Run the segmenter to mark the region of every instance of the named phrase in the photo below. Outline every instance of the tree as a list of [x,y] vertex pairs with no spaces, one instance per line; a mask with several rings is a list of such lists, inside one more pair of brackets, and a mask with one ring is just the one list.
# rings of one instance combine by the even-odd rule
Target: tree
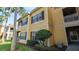
[[[11,16],[12,13],[14,13],[14,25],[13,38],[11,48],[11,50],[15,50],[16,46],[16,41],[17,37],[16,30],[16,26],[17,14],[19,14],[21,16],[25,15],[25,9],[22,7],[6,7],[4,8],[0,7],[0,11],[2,11],[2,14],[6,16],[6,19],[7,19],[8,19],[8,15],[10,15],[5,11],[9,11]],[[4,42],[5,32],[4,30],[4,33],[2,41]],[[7,20],[6,20],[6,25],[7,24]],[[6,26],[5,24],[5,29],[6,27]]]
[[3,20],[4,16],[0,15],[0,24],[2,25],[4,20],[4,18]]
[[22,15],[20,16],[25,15],[25,9],[22,7],[13,7],[12,9],[11,7],[11,12],[14,13],[14,29],[13,34],[13,38],[11,46],[11,49],[12,51],[16,49],[16,45],[17,35],[16,30],[16,26],[17,14]]
[[4,44],[6,33],[6,31],[8,18],[10,16],[10,12],[8,8],[7,7],[3,7],[2,10],[2,16],[6,17],[2,19],[5,20],[4,30],[3,33],[2,41]]
[[[0,16],[0,25],[4,26],[3,25],[4,19],[5,17],[1,15]],[[2,34],[1,32],[0,39],[2,39]],[[2,40],[2,42],[3,42],[3,41]]]
[[38,30],[40,31],[36,32],[35,40],[41,41],[39,42],[42,43],[44,46],[44,41],[49,38],[52,34],[51,32],[45,29],[41,29],[43,30]]

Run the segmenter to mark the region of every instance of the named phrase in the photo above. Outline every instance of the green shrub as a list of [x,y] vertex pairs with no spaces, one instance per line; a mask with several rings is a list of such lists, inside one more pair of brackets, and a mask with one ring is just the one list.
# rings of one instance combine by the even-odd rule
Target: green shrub
[[42,45],[35,45],[34,49],[40,51],[60,51],[60,49],[55,47],[46,47]]
[[47,46],[39,45],[38,44],[34,46],[34,49],[38,51],[65,51],[67,47],[66,45],[65,47],[64,44],[62,48],[57,47],[56,45],[48,47]]
[[25,46],[27,45],[20,44],[16,44],[16,51],[32,51],[32,49],[27,47]]
[[44,49],[44,46],[40,44],[36,44],[34,47],[35,50],[37,50],[41,51],[42,49],[43,47]]
[[33,40],[27,40],[27,46],[33,47],[34,46],[37,44],[39,44],[37,41]]
[[[40,30],[36,33],[35,40],[37,40],[40,41],[40,43],[44,45],[44,41],[47,39],[53,34],[49,31],[45,29]],[[41,42],[42,41],[42,42]]]

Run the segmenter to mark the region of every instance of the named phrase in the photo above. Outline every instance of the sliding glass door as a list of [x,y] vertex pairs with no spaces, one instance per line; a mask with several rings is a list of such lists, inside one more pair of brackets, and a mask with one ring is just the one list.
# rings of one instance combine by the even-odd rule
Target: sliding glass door
[[70,36],[70,40],[71,42],[74,41],[79,41],[79,35],[78,31],[74,30],[75,31],[71,31],[69,32]]

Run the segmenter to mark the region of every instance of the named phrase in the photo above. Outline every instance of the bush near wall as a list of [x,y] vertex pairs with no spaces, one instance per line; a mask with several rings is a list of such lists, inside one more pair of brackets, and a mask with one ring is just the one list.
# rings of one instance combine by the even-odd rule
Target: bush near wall
[[46,45],[46,47],[42,45],[35,45],[34,49],[38,51],[65,51],[67,47],[68,46],[62,46],[64,47],[60,48],[56,46],[52,46],[48,47]]
[[61,45],[57,44],[59,45],[51,46],[49,47],[44,45],[45,40],[47,40],[50,36],[51,38],[52,33],[49,31],[45,29],[41,29],[43,30],[40,30],[36,33],[35,38],[34,40],[28,40],[27,42],[27,46],[34,49],[34,50],[41,51],[64,51],[67,47],[68,46]]
[[27,44],[26,45],[30,47],[34,47],[36,45],[34,44],[39,44],[37,41],[33,40],[27,40]]
[[65,51],[67,47],[67,46],[62,45],[62,47],[58,47],[58,45],[56,45],[48,47],[38,43],[37,41],[32,40],[28,40],[27,42],[27,46],[33,49],[33,50],[40,51]]
[[52,34],[49,30],[44,29],[40,30],[37,32],[36,31],[35,40],[37,40],[41,43],[40,44],[44,45],[45,40],[46,40],[52,36]]

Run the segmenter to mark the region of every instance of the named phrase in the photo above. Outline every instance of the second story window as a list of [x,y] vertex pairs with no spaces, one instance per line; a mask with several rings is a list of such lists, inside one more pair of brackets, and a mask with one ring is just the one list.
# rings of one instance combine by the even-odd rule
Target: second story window
[[23,21],[18,22],[18,26],[21,26],[21,22],[22,22]]
[[27,24],[28,22],[28,20],[24,20],[26,19],[22,20],[22,24],[21,22],[22,26]]
[[5,30],[7,32],[9,28],[8,25]]
[[10,28],[10,31],[13,32],[13,28]]
[[28,19],[24,19],[24,20],[19,21],[18,25],[19,27],[27,24],[28,23]]
[[32,23],[38,22],[39,21],[44,20],[44,11],[42,11],[42,12],[32,17]]

